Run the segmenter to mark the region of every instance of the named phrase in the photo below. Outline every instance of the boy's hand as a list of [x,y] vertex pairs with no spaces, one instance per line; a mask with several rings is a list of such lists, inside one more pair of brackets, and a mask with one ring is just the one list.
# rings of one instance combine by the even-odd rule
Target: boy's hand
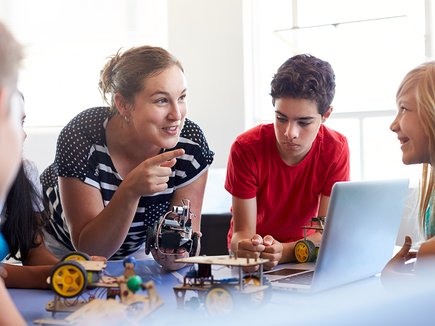
[[238,244],[238,248],[237,253],[238,257],[260,258],[260,253],[266,248],[263,244],[263,239],[260,235],[256,234],[250,239],[244,239],[239,241]]
[[[262,251],[264,251],[265,247],[263,244],[263,239],[260,235],[256,234],[250,239],[244,239],[239,241],[238,244],[237,256],[240,257],[252,258],[255,259],[260,257]],[[255,272],[258,268],[258,266],[252,266],[254,267],[248,267],[244,268],[244,272]]]
[[265,263],[264,265],[265,269],[269,270],[276,266],[279,262],[282,256],[283,252],[283,245],[278,241],[274,239],[271,235],[268,235],[263,238],[263,244],[265,247],[264,251],[261,253],[260,257],[264,259],[269,259],[269,262]]

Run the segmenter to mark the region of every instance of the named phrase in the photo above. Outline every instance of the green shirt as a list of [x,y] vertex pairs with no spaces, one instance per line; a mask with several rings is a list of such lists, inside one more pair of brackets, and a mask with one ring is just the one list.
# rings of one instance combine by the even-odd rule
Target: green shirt
[[435,226],[434,221],[435,220],[431,219],[432,213],[433,204],[435,196],[435,194],[433,193],[429,202],[425,215],[425,224],[424,222],[425,233],[426,239],[429,239],[435,236]]

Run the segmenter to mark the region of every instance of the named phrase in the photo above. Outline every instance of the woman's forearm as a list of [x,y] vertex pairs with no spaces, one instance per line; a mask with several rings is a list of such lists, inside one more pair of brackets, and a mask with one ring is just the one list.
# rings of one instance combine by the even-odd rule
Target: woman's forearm
[[102,210],[100,214],[86,224],[81,231],[77,242],[74,244],[77,250],[86,252],[91,255],[103,256],[107,258],[113,255],[121,246],[129,230],[135,215],[137,209],[139,198],[135,198],[130,196],[120,187],[117,191],[108,205]]

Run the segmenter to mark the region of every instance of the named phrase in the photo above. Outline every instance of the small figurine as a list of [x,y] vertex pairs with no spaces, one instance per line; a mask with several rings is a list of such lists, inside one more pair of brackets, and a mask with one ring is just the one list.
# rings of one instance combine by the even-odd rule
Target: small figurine
[[319,248],[319,244],[316,244],[312,241],[308,239],[306,233],[307,229],[311,229],[318,230],[322,232],[324,228],[325,221],[325,217],[313,217],[311,220],[310,226],[303,226],[304,238],[303,240],[299,240],[295,245],[294,251],[297,262],[302,263],[311,262],[315,261],[318,255]]
[[135,268],[136,263],[136,259],[133,257],[125,257],[123,261],[124,271],[123,275],[125,279],[129,279],[131,277],[136,275],[134,268]]
[[147,256],[153,248],[164,254],[168,254],[167,249],[171,249],[171,252],[175,253],[180,249],[184,249],[190,256],[194,256],[197,254],[199,239],[199,234],[195,232],[192,235],[192,229],[191,222],[193,215],[190,209],[190,201],[185,198],[182,202],[182,206],[173,206],[172,210],[163,215],[159,220],[155,222],[154,226],[147,229],[146,247],[145,250]]

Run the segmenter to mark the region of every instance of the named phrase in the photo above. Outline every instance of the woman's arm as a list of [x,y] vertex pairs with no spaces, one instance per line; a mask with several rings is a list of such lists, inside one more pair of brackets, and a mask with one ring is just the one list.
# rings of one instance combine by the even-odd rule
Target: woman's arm
[[138,195],[133,194],[129,191],[128,186],[122,183],[115,193],[107,207],[104,207],[102,196],[99,190],[82,182],[82,181],[76,178],[59,178],[59,184],[63,209],[70,229],[72,242],[76,250],[82,251],[92,255],[97,255],[107,257],[112,256],[121,246],[127,234],[135,214],[139,199]]
[[165,190],[171,173],[171,168],[176,162],[176,158],[183,154],[183,149],[166,152],[144,161],[128,174],[118,188],[107,206],[105,208],[100,190],[86,184],[76,178],[59,177],[59,182],[62,205],[69,225],[73,244],[76,249],[92,255],[110,257],[120,248],[127,234],[133,220],[141,196],[148,195]]

